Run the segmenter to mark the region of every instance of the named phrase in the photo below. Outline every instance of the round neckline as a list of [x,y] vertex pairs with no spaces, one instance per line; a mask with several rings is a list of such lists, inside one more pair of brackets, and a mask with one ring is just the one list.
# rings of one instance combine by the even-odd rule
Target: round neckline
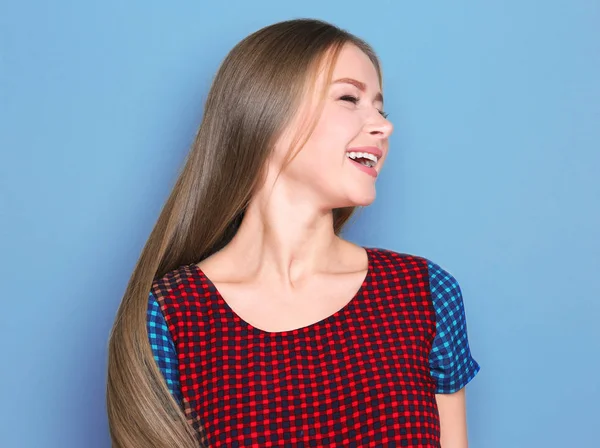
[[224,298],[216,286],[197,264],[193,263],[188,266],[197,273],[201,278],[205,280],[215,295],[218,301],[234,319],[236,323],[243,326],[249,331],[259,334],[270,336],[283,336],[308,331],[324,325],[342,315],[349,312],[355,305],[358,299],[362,294],[370,280],[373,269],[372,253],[370,247],[360,246],[366,251],[367,259],[367,272],[359,288],[348,302],[342,307],[333,313],[318,321],[298,328],[280,331],[268,331],[254,326],[246,321],[240,316],[233,309]]

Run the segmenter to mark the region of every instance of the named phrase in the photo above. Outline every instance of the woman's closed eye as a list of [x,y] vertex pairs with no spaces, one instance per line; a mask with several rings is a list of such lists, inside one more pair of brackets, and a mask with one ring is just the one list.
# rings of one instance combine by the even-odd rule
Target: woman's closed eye
[[[359,98],[356,97],[351,95],[345,95],[341,97],[340,96],[340,100],[351,102],[351,103],[356,104],[359,102]],[[383,117],[387,119],[387,118],[389,115],[389,114],[383,111],[379,110],[378,111]]]
[[351,102],[355,104],[358,103],[359,99],[358,98],[351,95],[345,95],[340,98],[342,100]]

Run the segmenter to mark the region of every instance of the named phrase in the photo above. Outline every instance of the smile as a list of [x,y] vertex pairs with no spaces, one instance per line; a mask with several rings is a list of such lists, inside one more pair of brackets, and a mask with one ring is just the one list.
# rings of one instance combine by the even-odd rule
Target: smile
[[375,166],[378,161],[378,157],[370,153],[364,152],[359,152],[351,151],[346,153],[346,156],[354,161],[363,165],[371,168]]

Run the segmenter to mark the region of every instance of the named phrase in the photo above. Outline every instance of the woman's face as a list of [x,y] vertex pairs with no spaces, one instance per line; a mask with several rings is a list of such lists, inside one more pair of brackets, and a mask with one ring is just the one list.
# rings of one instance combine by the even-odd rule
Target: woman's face
[[[314,201],[319,208],[327,209],[370,204],[375,198],[375,188],[376,176],[380,173],[388,151],[388,139],[394,127],[383,115],[383,100],[376,70],[367,55],[354,45],[346,44],[342,50],[334,68],[332,82],[326,89],[326,98],[322,114],[310,138],[281,176],[294,192],[303,196],[302,200]],[[319,92],[315,92],[314,97],[305,99],[301,109],[308,112],[300,112],[297,123],[302,123],[313,111]],[[284,139],[275,150],[281,154],[289,151],[289,140]],[[320,71],[317,82],[321,82],[325,73]],[[366,168],[363,163],[374,165]],[[291,128],[291,133],[299,130]],[[366,161],[364,157],[374,159]]]

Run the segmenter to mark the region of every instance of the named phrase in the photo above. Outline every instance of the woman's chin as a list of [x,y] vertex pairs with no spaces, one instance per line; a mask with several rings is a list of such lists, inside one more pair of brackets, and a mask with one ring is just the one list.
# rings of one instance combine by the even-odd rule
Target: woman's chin
[[368,194],[365,192],[355,192],[351,195],[348,198],[347,204],[343,206],[345,207],[360,206],[364,207],[369,205],[373,203],[376,197],[376,193],[374,187]]

